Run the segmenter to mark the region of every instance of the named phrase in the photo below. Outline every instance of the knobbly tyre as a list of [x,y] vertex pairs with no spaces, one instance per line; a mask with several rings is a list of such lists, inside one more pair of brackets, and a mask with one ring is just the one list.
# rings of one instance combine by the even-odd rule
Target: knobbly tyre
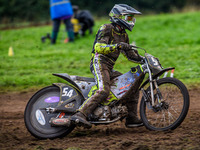
[[[120,120],[122,121],[128,115],[127,108],[125,105],[126,98],[134,94],[137,90],[141,90],[142,96],[140,103],[140,116],[146,128],[150,130],[163,131],[176,129],[183,121],[188,113],[189,105],[189,96],[188,91],[184,84],[176,78],[168,77],[161,78],[161,75],[170,70],[175,68],[169,68],[163,69],[158,59],[147,53],[144,48],[145,56],[142,64],[132,68],[130,71],[120,76],[113,79],[111,87],[110,96],[98,106],[94,112],[88,116],[88,120],[94,125],[109,124]],[[70,118],[87,98],[93,95],[97,89],[94,78],[75,76],[70,76],[65,73],[63,74],[52,74],[62,78],[68,82],[66,83],[55,83],[51,86],[46,87],[40,90],[32,96],[27,105],[24,113],[25,125],[30,133],[37,138],[42,139],[52,139],[65,136],[71,132],[76,126],[74,122],[78,122],[80,120],[71,120]],[[133,45],[132,50],[139,49],[143,49]],[[139,78],[139,80],[135,79]]]

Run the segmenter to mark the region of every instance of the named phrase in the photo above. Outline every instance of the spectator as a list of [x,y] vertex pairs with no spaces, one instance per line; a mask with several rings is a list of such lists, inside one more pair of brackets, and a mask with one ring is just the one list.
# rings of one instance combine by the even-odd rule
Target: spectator
[[70,20],[73,15],[73,12],[72,7],[70,1],[71,0],[50,0],[50,10],[51,18],[53,21],[53,28],[51,38],[51,43],[54,44],[56,43],[56,41],[60,26],[62,19],[65,25],[66,31],[68,34],[69,42],[73,42],[74,41],[74,37],[73,26]]
[[78,20],[81,25],[81,35],[84,36],[86,31],[89,30],[89,33],[92,34],[93,32],[92,28],[94,25],[94,20],[91,14],[88,10],[79,10],[79,7],[77,6],[73,6],[74,16],[74,18],[78,19]]

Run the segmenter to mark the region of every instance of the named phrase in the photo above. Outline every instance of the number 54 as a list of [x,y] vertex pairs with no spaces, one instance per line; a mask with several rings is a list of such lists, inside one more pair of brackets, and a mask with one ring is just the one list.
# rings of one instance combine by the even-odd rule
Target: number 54
[[73,94],[73,90],[72,89],[68,91],[68,87],[64,88],[63,89],[62,96],[66,96],[71,97]]

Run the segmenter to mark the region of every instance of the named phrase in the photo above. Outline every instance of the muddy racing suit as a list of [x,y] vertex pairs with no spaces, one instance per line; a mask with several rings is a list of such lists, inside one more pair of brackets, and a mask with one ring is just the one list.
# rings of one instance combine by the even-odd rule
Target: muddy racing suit
[[[121,73],[113,70],[113,67],[115,63],[121,52],[128,60],[130,60],[137,63],[141,61],[141,57],[137,54],[132,51],[124,51],[122,48],[128,49],[130,49],[130,47],[123,47],[125,42],[125,46],[130,46],[129,44],[129,40],[128,35],[125,30],[120,28],[121,27],[113,23],[110,24],[106,24],[100,27],[100,28],[97,33],[95,41],[93,46],[92,57],[91,61],[90,66],[91,71],[95,77],[95,80],[98,87],[98,89],[95,94],[85,101],[79,109],[79,111],[83,113],[86,117],[88,114],[92,113],[99,103],[106,99],[109,95],[110,91],[110,83],[112,79],[116,77],[121,75]],[[137,110],[138,96],[139,92],[137,92],[135,96],[128,100],[127,105],[130,118],[137,114]],[[123,43],[122,47],[120,45],[121,41]]]

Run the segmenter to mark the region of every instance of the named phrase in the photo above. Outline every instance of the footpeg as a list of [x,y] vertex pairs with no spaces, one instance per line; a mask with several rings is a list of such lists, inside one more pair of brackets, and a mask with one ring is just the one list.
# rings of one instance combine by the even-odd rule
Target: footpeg
[[65,126],[69,127],[71,124],[71,122],[69,118],[50,118],[52,119],[48,122],[53,126]]

